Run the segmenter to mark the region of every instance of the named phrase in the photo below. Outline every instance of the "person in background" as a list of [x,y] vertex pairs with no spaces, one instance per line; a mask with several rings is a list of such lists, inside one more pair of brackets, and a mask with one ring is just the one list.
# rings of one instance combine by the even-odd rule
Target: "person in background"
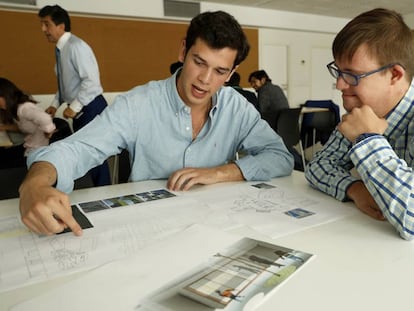
[[[293,169],[293,159],[282,140],[260,116],[256,109],[241,96],[235,96],[234,90],[223,86],[240,64],[248,55],[249,45],[243,30],[234,17],[222,11],[202,13],[193,18],[180,48],[178,58],[184,65],[166,80],[148,82],[116,97],[113,104],[107,108],[89,124],[69,137],[31,154],[28,161],[30,169],[20,188],[20,210],[23,222],[34,232],[46,234],[58,233],[68,226],[77,236],[83,232],[71,214],[71,207],[68,196],[63,192],[70,192],[73,187],[73,180],[104,159],[127,148],[131,161],[131,181],[154,179],[167,179],[166,188],[175,191],[186,191],[199,184],[211,184],[229,181],[254,180],[268,180],[275,177],[290,175]],[[238,159],[236,155],[240,151],[246,155]]]
[[238,72],[234,72],[227,83],[225,85],[233,88],[242,95],[252,104],[253,104],[256,109],[260,112],[260,108],[258,104],[258,100],[255,93],[248,90],[243,89],[240,85],[240,75]]
[[273,129],[276,129],[276,124],[278,113],[283,109],[288,109],[289,107],[288,101],[282,89],[277,85],[272,84],[272,81],[264,70],[258,70],[250,74],[248,80],[251,86],[257,91],[258,95],[258,101],[263,120],[266,120]]
[[[100,81],[98,65],[94,53],[88,44],[70,32],[71,30],[71,24],[69,15],[67,11],[57,5],[47,5],[41,9],[38,13],[41,23],[41,29],[49,42],[56,44],[56,71],[58,82],[58,90],[52,103],[45,111],[54,117],[58,107],[61,105],[67,105],[63,112],[63,117],[73,119],[73,130],[76,132],[91,121],[107,107],[107,103],[102,94],[103,90]],[[90,174],[92,180],[95,186],[109,185],[111,182],[108,163],[105,158],[97,167],[91,169]]]
[[410,240],[414,239],[414,174],[412,169],[414,165],[414,86],[413,82],[414,66],[414,36],[400,14],[391,10],[379,8],[360,14],[348,23],[335,37],[332,47],[334,61],[327,65],[329,72],[337,79],[336,88],[342,92],[343,106],[347,112],[323,148],[308,165],[305,174],[308,181],[315,187],[341,201],[353,201],[358,209],[375,219],[389,221],[404,239]]
[[12,82],[6,78],[0,77],[0,131],[7,131],[20,132],[24,134],[24,144],[0,149],[0,168],[25,166],[25,157],[32,151],[39,147],[49,145],[49,139],[55,130],[55,125],[50,115],[46,113],[43,109],[36,105],[36,101],[30,96],[26,94],[21,90]]

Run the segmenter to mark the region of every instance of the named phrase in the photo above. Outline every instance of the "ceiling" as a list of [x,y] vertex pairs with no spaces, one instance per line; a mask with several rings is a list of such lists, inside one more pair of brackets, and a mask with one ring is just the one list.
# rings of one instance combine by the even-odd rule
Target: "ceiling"
[[[363,12],[374,8],[381,7],[393,9],[402,14],[405,15],[414,13],[414,9],[413,0],[395,0],[393,1],[387,0],[309,0],[207,0],[209,2],[231,5],[246,6],[265,9],[271,9],[275,10],[296,12],[308,14],[312,14],[345,18],[352,18]],[[205,0],[194,0],[191,2],[201,2]]]

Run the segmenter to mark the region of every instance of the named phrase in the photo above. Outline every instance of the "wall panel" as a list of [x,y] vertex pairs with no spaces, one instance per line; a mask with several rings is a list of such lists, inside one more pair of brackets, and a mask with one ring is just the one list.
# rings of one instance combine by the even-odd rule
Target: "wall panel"
[[[98,61],[101,73],[101,81],[106,92],[115,92],[127,90],[134,86],[156,79],[162,79],[168,76],[170,64],[176,61],[181,40],[184,38],[188,23],[149,21],[103,17],[79,16],[71,15],[72,32],[87,42],[93,49]],[[2,47],[0,51],[0,75],[10,79],[23,89],[32,94],[45,94],[54,93],[57,87],[54,71],[54,44],[49,43],[41,31],[39,19],[36,12],[0,11],[0,37],[2,41]],[[258,68],[258,29],[244,29],[252,47],[250,55],[240,67],[239,72],[242,77],[242,86],[249,87],[246,81],[250,72]]]

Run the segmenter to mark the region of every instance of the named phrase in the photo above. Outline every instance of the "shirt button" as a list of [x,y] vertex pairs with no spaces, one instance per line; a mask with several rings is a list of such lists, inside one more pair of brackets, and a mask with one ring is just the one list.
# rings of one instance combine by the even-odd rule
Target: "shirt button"
[[186,127],[186,130],[189,131],[190,129],[190,127]]

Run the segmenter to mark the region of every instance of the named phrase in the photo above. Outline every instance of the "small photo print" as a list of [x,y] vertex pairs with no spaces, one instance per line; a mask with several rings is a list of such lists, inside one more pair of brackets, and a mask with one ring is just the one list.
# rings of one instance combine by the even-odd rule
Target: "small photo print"
[[298,219],[313,215],[314,213],[315,212],[308,211],[301,208],[298,208],[285,212],[286,215],[296,218],[298,218]]
[[275,188],[275,186],[270,184],[264,183],[257,183],[259,184],[255,184],[251,186],[261,189],[270,189]]
[[110,207],[113,208],[141,203],[144,202],[143,200],[134,195],[125,195],[127,196],[116,197],[103,200],[104,203]]
[[93,212],[101,210],[109,209],[109,205],[108,207],[103,201],[93,201],[89,202],[81,203],[79,205],[85,213]]
[[140,193],[136,194],[137,197],[143,201],[150,201],[162,199],[172,197],[176,196],[175,195],[168,191],[164,189],[159,189],[161,190],[157,190]]

